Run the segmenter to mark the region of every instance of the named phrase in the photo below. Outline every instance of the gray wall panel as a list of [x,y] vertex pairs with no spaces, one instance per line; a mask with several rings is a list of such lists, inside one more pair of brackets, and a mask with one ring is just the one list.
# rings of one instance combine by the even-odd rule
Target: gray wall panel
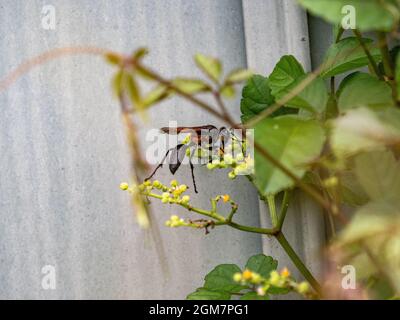
[[[66,299],[95,298],[155,298],[164,299],[181,298],[201,284],[204,274],[219,263],[231,262],[243,265],[249,256],[261,252],[263,244],[259,236],[224,228],[205,236],[202,231],[164,228],[163,223],[172,214],[186,215],[185,211],[153,202],[154,214],[159,218],[159,226],[169,272],[164,272],[156,251],[157,243],[136,225],[129,198],[117,186],[129,176],[129,155],[121,122],[118,103],[111,97],[110,80],[114,70],[98,57],[71,56],[61,58],[34,69],[20,78],[6,91],[0,92],[1,115],[0,122],[0,298]],[[208,0],[196,1],[172,0],[116,0],[112,1],[68,0],[55,0],[51,2],[56,10],[56,30],[44,30],[41,26],[43,1],[3,0],[0,4],[0,78],[4,76],[23,61],[52,48],[81,45],[92,45],[128,53],[142,44],[150,48],[149,65],[166,75],[199,75],[191,58],[197,52],[223,57],[225,70],[248,64],[264,73],[269,72],[279,56],[287,51],[300,54],[301,61],[308,63],[307,42],[301,39],[307,32],[304,18],[292,13],[295,7],[276,1]],[[192,197],[195,204],[207,206],[210,196],[228,193],[240,204],[237,219],[249,225],[260,225],[259,206],[256,193],[246,179],[240,177],[238,183],[228,180],[225,172],[210,172],[204,168],[195,168],[200,193]],[[173,98],[151,110],[149,123],[141,125],[141,136],[145,136],[148,129],[166,126],[171,119],[187,125],[220,124],[208,114],[192,107],[181,99]],[[41,267],[53,264],[56,268],[57,290],[43,290]],[[183,167],[177,174],[177,179],[191,185],[189,167]],[[310,219],[304,208],[308,202],[300,201],[301,213],[295,223]],[[228,103],[239,120],[239,98]],[[165,168],[156,177],[164,182],[173,179]],[[301,230],[294,228],[293,234],[301,238],[301,249],[310,252],[303,242]],[[313,222],[305,222],[311,233],[315,233]],[[271,21],[275,29],[265,28],[265,21]],[[280,28],[282,19],[288,19],[292,22],[283,24],[285,29]],[[264,252],[270,253],[264,240]],[[295,37],[291,27],[299,32]],[[282,42],[286,35],[289,42]],[[248,15],[254,15],[252,23]]]
[[[182,298],[202,282],[203,275],[217,264],[224,262],[245,263],[247,256],[262,251],[259,237],[224,228],[205,237],[202,231],[168,229],[162,226],[171,214],[185,212],[172,207],[153,204],[155,214],[160,217],[160,230],[167,257],[168,273],[163,273],[152,239],[136,226],[128,197],[118,189],[119,183],[129,177],[129,157],[120,120],[118,103],[112,99],[109,86],[112,69],[100,59],[83,56],[61,58],[39,67],[20,78],[5,92],[1,92],[2,115],[0,119],[1,180],[0,191],[0,244],[1,298]],[[42,1],[3,1],[0,13],[1,51],[1,75],[5,74],[22,61],[52,48],[79,45],[94,45],[128,53],[142,44],[152,49],[148,64],[168,75],[196,73],[191,58],[194,53],[199,52],[223,57],[227,69],[245,65],[241,1],[98,1],[58,1],[52,2],[56,10],[57,25],[55,31],[40,28]],[[256,195],[243,178],[238,185],[228,181],[223,173],[214,174],[202,168],[196,169],[201,193],[193,198],[195,203],[207,205],[209,196],[228,192],[244,207],[238,214],[240,219],[254,225],[259,223]],[[177,120],[179,124],[194,124],[215,123],[214,119],[200,110],[194,110],[181,100],[174,99],[152,111],[151,120],[141,131],[167,124],[169,120]],[[57,266],[57,290],[41,289],[41,268],[48,264]],[[188,167],[178,174],[178,179],[190,183]],[[172,179],[165,169],[158,178],[167,181]]]

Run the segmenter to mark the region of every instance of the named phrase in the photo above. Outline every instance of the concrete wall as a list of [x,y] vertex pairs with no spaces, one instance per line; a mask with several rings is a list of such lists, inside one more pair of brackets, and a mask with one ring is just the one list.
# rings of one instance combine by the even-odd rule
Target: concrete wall
[[[201,284],[203,275],[218,263],[233,262],[242,266],[249,256],[263,251],[283,260],[282,265],[289,264],[276,245],[258,236],[224,228],[205,236],[202,231],[164,228],[163,223],[172,214],[186,214],[181,210],[153,202],[154,215],[158,217],[162,243],[166,253],[166,260],[161,262],[156,249],[160,244],[137,227],[128,196],[119,190],[119,183],[129,178],[129,156],[121,123],[118,103],[112,98],[109,85],[113,69],[100,59],[86,56],[62,57],[21,76],[7,91],[0,92],[0,298],[63,299],[131,298],[146,299],[164,299],[183,298]],[[107,0],[94,2],[90,0],[51,0],[56,12],[56,30],[45,30],[42,26],[42,9],[46,1],[3,0],[0,4],[0,77],[4,76],[23,61],[52,48],[82,45],[91,45],[127,52],[144,45],[151,49],[148,64],[168,76],[198,74],[191,58],[197,51],[223,58],[225,70],[248,65],[263,74],[269,73],[281,54],[293,53],[309,67],[308,35],[305,15],[291,1],[215,0],[190,1],[178,0]],[[200,193],[192,198],[196,204],[205,205],[210,197],[222,193],[228,193],[241,205],[236,217],[248,225],[260,225],[265,216],[264,208],[260,208],[255,191],[244,178],[232,184],[223,172],[210,172],[204,168],[195,168]],[[300,194],[293,211],[289,212],[289,237],[315,270],[314,256],[323,237],[320,215],[308,200]],[[151,122],[141,127],[141,132],[167,125],[171,119],[185,125],[218,124],[210,115],[191,107],[181,99],[172,99],[151,111]],[[44,265],[56,266],[56,290],[43,290],[41,283],[43,275],[41,271]],[[177,172],[177,180],[191,184],[188,167]],[[163,181],[172,180],[167,170],[161,170],[157,178]],[[229,104],[238,120],[238,98]],[[166,272],[161,264],[169,266]]]

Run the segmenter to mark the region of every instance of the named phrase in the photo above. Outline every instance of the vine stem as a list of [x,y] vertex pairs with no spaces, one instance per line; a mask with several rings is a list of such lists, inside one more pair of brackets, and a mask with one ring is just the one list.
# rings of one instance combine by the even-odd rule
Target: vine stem
[[273,227],[277,227],[278,225],[278,218],[276,210],[275,197],[275,195],[267,195],[267,200],[271,221]]
[[[254,233],[262,234],[271,236],[278,232],[278,230],[273,228],[272,229],[249,226],[236,223],[226,218],[222,215],[212,210],[211,211],[198,208],[192,206],[188,204],[182,203],[174,203],[187,209],[189,211],[197,213],[208,217],[216,220],[217,221],[216,225],[227,225],[233,228],[243,231]],[[142,192],[143,195],[159,199],[161,200],[163,196],[150,192]]]
[[375,60],[373,58],[370,51],[363,40],[362,35],[357,29],[354,29],[353,32],[357,38],[360,45],[364,51],[376,76],[380,79],[383,80],[382,75],[381,75],[378,67]]
[[276,211],[275,199],[275,195],[267,195],[267,203],[269,208],[269,212],[271,219],[272,224],[275,229],[276,227],[278,231],[272,235],[277,239],[277,240],[290,259],[304,277],[310,284],[319,295],[321,292],[321,287],[318,282],[313,276],[310,271],[306,266],[290,244],[282,232],[283,220],[284,222],[289,201],[289,195],[285,192],[284,199],[283,197],[282,204],[281,213],[279,218]]
[[274,236],[280,244],[281,246],[294,264],[300,272],[304,277],[310,284],[319,295],[321,294],[321,287],[317,280],[314,277],[309,270],[304,264],[301,259],[294,250],[293,248],[287,240],[282,231],[277,232]]
[[285,190],[280,209],[279,218],[277,227],[280,231],[282,228],[283,224],[286,217],[287,209],[288,211],[289,203],[291,198],[292,192],[291,190]]
[[394,80],[394,74],[393,67],[391,61],[388,45],[385,33],[381,32],[377,33],[379,44],[379,45],[382,57],[382,61],[384,68],[385,73],[388,79],[388,83],[391,85],[392,91],[392,97],[395,104],[395,105],[400,106],[400,102],[398,100],[398,94],[396,82]]

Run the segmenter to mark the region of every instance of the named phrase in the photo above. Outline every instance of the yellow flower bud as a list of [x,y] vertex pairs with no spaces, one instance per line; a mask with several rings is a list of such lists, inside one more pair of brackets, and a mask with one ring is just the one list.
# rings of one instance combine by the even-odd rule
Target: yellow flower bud
[[211,163],[207,163],[207,167],[210,171],[211,170],[215,169],[215,164]]
[[153,185],[154,187],[159,189],[162,185],[160,181],[156,180],[153,182]]
[[222,198],[224,203],[225,201],[225,203],[229,201],[230,200],[230,196],[226,194],[227,195],[223,195]]
[[120,184],[120,189],[123,190],[127,190],[129,187],[128,183],[124,182]]
[[270,277],[269,280],[271,284],[272,285],[276,286],[280,286],[280,276],[278,272],[277,271],[273,271],[270,273]]
[[236,175],[234,171],[231,171],[228,173],[228,177],[231,179],[235,179],[236,177]]
[[290,271],[285,267],[283,270],[282,268],[281,275],[283,278],[288,278],[290,275]]
[[168,203],[170,198],[170,194],[168,192],[164,192],[162,195],[162,200],[161,198],[162,203]]
[[179,189],[180,192],[185,192],[187,190],[187,186],[185,185],[180,185],[178,189]]
[[177,198],[181,193],[182,192],[178,189],[177,189],[172,192],[172,193],[175,198]]
[[252,278],[253,274],[250,270],[246,269],[243,273],[242,275],[244,280],[250,280]]
[[145,186],[151,186],[151,181],[150,180],[146,180],[144,183]]
[[258,284],[261,280],[261,276],[259,274],[255,273],[252,274],[252,279],[251,279],[253,283]]
[[309,290],[310,288],[308,283],[306,282],[301,282],[297,287],[297,291],[301,294],[306,294]]
[[226,168],[227,166],[223,160],[219,162],[218,167],[221,168]]
[[189,134],[183,139],[182,143],[185,144],[189,143],[191,138],[191,134]]
[[235,273],[233,277],[233,280],[236,282],[240,282],[242,279],[242,274],[238,272],[239,273]]
[[234,171],[235,175],[239,175],[244,174],[246,173],[248,168],[246,162],[242,162],[241,164],[236,167],[235,167]]
[[182,197],[181,202],[181,203],[185,204],[189,203],[190,199],[190,196],[186,195]]
[[176,187],[178,184],[177,180],[172,180],[170,183],[170,184],[172,187]]

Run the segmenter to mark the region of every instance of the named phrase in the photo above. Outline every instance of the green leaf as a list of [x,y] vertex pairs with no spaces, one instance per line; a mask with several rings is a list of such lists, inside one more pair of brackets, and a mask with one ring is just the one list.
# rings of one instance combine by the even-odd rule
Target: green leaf
[[148,49],[144,47],[140,47],[142,48],[138,48],[132,55],[132,57],[135,59],[133,60],[138,60],[142,58],[149,53]]
[[300,4],[310,11],[314,15],[319,16],[331,23],[336,24],[342,23],[342,20],[347,16],[347,11],[341,11],[348,6],[353,6],[356,20],[355,19],[356,26],[359,30],[364,31],[378,30],[385,31],[390,31],[397,20],[398,22],[398,10],[386,0],[383,6],[381,0],[298,0]]
[[[307,164],[319,156],[325,140],[325,135],[323,130],[318,122],[313,120],[304,120],[294,116],[288,115],[274,118],[266,118],[255,126],[255,141],[272,155],[277,160],[292,172],[299,178],[303,177],[307,169]],[[294,185],[293,180],[263,157],[257,152],[255,152],[255,171],[256,177],[255,182],[260,192],[267,194],[275,194]]]
[[[242,113],[241,118],[242,122],[244,123],[248,121],[256,115],[257,115],[270,106],[274,104],[274,97],[272,96],[268,78],[260,75],[255,75],[250,78],[245,86],[242,91],[242,96],[240,108]],[[297,113],[297,109],[282,107],[271,114],[271,117],[288,114],[292,114]]]
[[121,70],[119,70],[113,77],[111,84],[112,86],[112,90],[115,96],[118,97],[120,96],[123,90],[123,86],[124,72]]
[[360,208],[355,214],[350,222],[341,233],[339,239],[339,243],[343,244],[356,243],[385,233],[385,230],[389,228],[395,222],[399,223],[400,214],[398,217],[397,215],[399,212],[397,206],[393,203],[386,201],[378,201],[374,202],[371,202]]
[[400,54],[398,54],[395,60],[396,61],[395,68],[395,77],[397,88],[397,99],[400,100]]
[[281,91],[293,83],[297,79],[305,74],[304,70],[300,63],[296,59],[293,55],[284,55],[276,65],[273,71],[269,77],[269,85],[271,89],[271,94],[274,96]]
[[172,82],[178,89],[188,94],[192,94],[200,92],[210,91],[210,89],[211,89],[209,85],[203,81],[199,79],[181,78],[175,78]]
[[352,206],[358,206],[366,204],[369,200],[368,196],[362,187],[359,183],[355,175],[354,170],[346,170],[341,173],[340,178],[340,184],[339,188],[342,202],[346,204]]
[[367,264],[363,263],[365,268],[372,268],[372,270],[362,270],[363,274],[374,273],[376,265],[382,266],[391,282],[395,287],[396,292],[400,292],[400,271],[399,267],[400,253],[400,217],[399,202],[395,200],[381,199],[369,203],[358,210],[344,229],[339,236],[337,243],[338,245],[350,247],[355,244],[362,243],[363,247],[368,249],[368,257],[372,256],[374,261]]
[[235,97],[235,92],[236,94],[235,88],[231,85],[225,85],[221,88],[220,93],[221,95],[226,98],[231,98]]
[[250,78],[245,86],[242,91],[242,97],[240,107],[242,115],[242,121],[244,122],[248,120],[252,117],[260,113],[269,106],[273,104],[274,100],[273,96],[271,94],[271,90],[268,83],[268,78],[260,75],[255,75]]
[[226,85],[227,84],[239,83],[247,80],[253,76],[253,71],[252,71],[248,69],[236,69],[229,73],[225,81]]
[[206,275],[205,279],[204,288],[211,290],[214,290],[230,292],[237,292],[247,287],[242,285],[241,285],[233,280],[234,273],[241,272],[240,268],[236,265],[232,264],[221,264],[214,268],[211,272]]
[[205,288],[199,288],[194,292],[190,294],[185,298],[188,300],[230,300],[231,296],[230,293],[222,291],[217,291],[209,290]]
[[400,163],[395,158],[392,152],[387,150],[385,151],[375,151],[358,155],[355,159],[355,171],[358,181],[372,200],[375,200],[393,197],[400,197]]
[[331,145],[333,150],[337,157],[345,157],[350,156],[359,152],[382,148],[384,144],[394,144],[400,142],[400,110],[393,107],[389,107],[381,110],[373,110],[366,108],[351,109],[344,115],[336,119],[333,123],[333,128],[331,131]]
[[222,65],[221,63],[218,59],[200,54],[196,54],[195,57],[195,61],[198,67],[209,77],[213,80],[213,81],[218,82],[222,72]]
[[242,297],[241,295],[240,300],[269,300],[269,296],[267,295],[262,296],[257,294],[256,292],[246,292]]
[[278,261],[273,259],[271,256],[266,256],[263,254],[259,254],[251,257],[249,259],[246,264],[245,268],[257,273],[261,275],[262,277],[267,278],[269,277],[271,271],[276,270],[278,263]]
[[149,107],[155,104],[160,102],[169,96],[170,94],[167,87],[162,85],[158,85],[144,97],[142,102],[143,102],[144,107]]
[[[347,37],[330,46],[324,58],[324,69],[321,75],[324,78],[330,77],[368,65],[369,61],[357,38],[355,37]],[[362,40],[370,51],[373,58],[377,63],[381,58],[379,48],[373,46],[373,40],[369,39],[364,39]]]
[[138,109],[142,109],[143,105],[141,98],[141,96],[138,85],[135,79],[132,75],[128,74],[126,74],[124,78],[124,87],[131,101]]
[[[317,78],[302,90],[300,93],[285,104],[290,107],[302,109],[316,113],[320,114],[325,111],[329,97],[325,83],[321,78]],[[283,99],[286,95],[293,91],[308,75],[303,75],[295,80],[292,84],[282,90],[276,95],[276,99],[279,100]]]
[[376,108],[389,106],[393,104],[391,87],[385,82],[365,73],[356,72],[346,77],[341,84],[338,91],[338,106],[340,111],[342,112],[359,107],[367,106],[366,107]]
[[[367,288],[369,288],[369,289],[371,300],[399,300],[400,298],[400,297],[395,297],[393,298],[394,293],[390,283],[389,284],[388,280],[378,276],[379,277],[375,276],[372,280],[373,280],[373,284]],[[370,266],[371,264],[371,260],[369,264]],[[356,267],[356,270],[358,270],[358,267]]]
[[373,239],[375,237],[384,236],[389,237],[397,234],[386,232],[389,230],[396,231],[398,234],[400,230],[400,218],[399,203],[395,201],[384,200],[379,200],[373,201],[359,208],[349,223],[339,236],[339,244],[352,244],[369,239]]
[[119,55],[115,53],[111,52],[105,54],[105,58],[107,62],[113,65],[120,65],[122,62],[123,58]]

